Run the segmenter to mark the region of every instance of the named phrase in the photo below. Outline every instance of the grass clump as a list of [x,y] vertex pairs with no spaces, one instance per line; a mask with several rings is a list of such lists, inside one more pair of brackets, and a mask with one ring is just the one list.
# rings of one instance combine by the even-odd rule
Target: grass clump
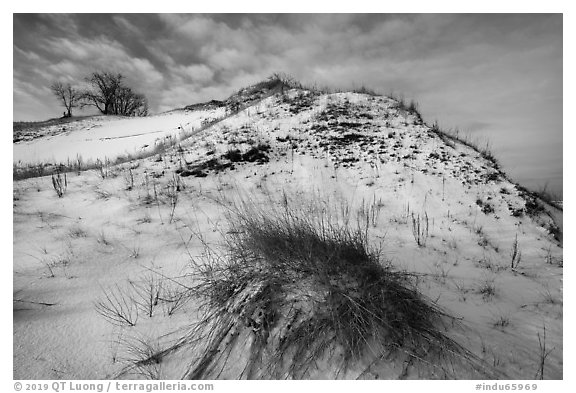
[[483,281],[482,281],[480,285],[477,290],[477,293],[482,295],[483,299],[487,301],[497,296],[497,291],[494,279],[487,279]]
[[55,191],[59,198],[62,198],[64,194],[66,191],[68,185],[66,173],[65,172],[63,177],[60,172],[56,172],[58,173],[56,175],[52,174],[51,178],[53,187]]
[[407,374],[402,364],[409,363],[431,378],[460,378],[462,370],[456,371],[455,364],[465,365],[472,373],[482,372],[482,366],[474,355],[445,335],[444,330],[455,320],[418,292],[415,286],[416,276],[381,262],[380,253],[368,244],[368,226],[351,226],[341,224],[323,209],[318,207],[310,209],[290,206],[285,196],[282,209],[263,210],[245,202],[232,208],[225,254],[210,253],[208,257],[195,263],[199,270],[192,290],[200,299],[203,316],[187,337],[175,346],[202,342],[202,350],[197,352],[184,378],[312,378],[327,370],[334,379],[356,377],[375,363],[383,362],[392,372],[384,378],[394,378]]

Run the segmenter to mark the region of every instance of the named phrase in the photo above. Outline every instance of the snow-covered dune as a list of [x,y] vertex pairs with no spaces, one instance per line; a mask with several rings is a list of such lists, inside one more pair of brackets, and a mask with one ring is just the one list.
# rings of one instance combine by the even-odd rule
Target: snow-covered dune
[[[452,378],[563,379],[563,252],[560,231],[549,206],[509,180],[491,157],[424,124],[417,112],[391,98],[352,93],[324,94],[296,88],[260,100],[206,128],[156,158],[148,158],[111,167],[106,174],[93,171],[69,173],[62,197],[55,194],[50,176],[14,181],[14,375],[16,379],[183,378],[337,378]],[[199,276],[199,262],[212,258],[213,265],[254,252],[217,253],[231,244],[227,237],[238,232],[229,213],[242,203],[248,201],[258,211],[305,212],[306,217],[327,218],[361,228],[368,243],[381,250],[379,264],[410,273],[417,289],[427,301],[455,318],[433,337],[449,337],[466,348],[464,360],[476,359],[472,372],[461,364],[431,364],[428,370],[411,355],[433,356],[433,351],[405,352],[401,342],[385,342],[392,334],[374,335],[357,345],[362,356],[352,357],[347,368],[338,368],[338,347],[318,352],[302,373],[294,373],[293,352],[278,350],[293,327],[305,329],[315,311],[330,308],[317,299],[332,294],[334,310],[344,303],[318,281],[310,285],[314,269],[288,282],[293,298],[265,298],[267,287],[275,295],[286,289],[276,282],[234,282],[244,266],[233,271],[230,287],[211,287],[213,295],[229,301],[219,309],[199,308],[202,292],[191,290]],[[65,160],[80,154],[85,160],[133,152],[163,137],[198,128],[204,119],[220,117],[224,113],[218,111],[178,112],[141,119],[114,120],[96,127],[15,145],[15,161]],[[355,300],[362,291],[357,280],[351,279],[339,290]],[[370,358],[375,343],[391,349],[390,357]],[[196,323],[214,313],[222,317],[211,324]],[[210,342],[202,359],[198,345]],[[405,308],[391,324],[401,323]]]
[[74,161],[79,156],[85,161],[103,160],[107,158],[113,161],[116,157],[129,154],[134,155],[151,148],[157,143],[169,138],[180,138],[183,132],[189,133],[201,126],[203,121],[222,117],[225,112],[225,108],[191,111],[179,110],[153,116],[137,118],[117,118],[109,120],[97,116],[92,120],[84,120],[80,128],[74,128],[70,131],[51,136],[45,136],[13,145],[13,162],[23,164],[52,163],[65,163],[69,160]]

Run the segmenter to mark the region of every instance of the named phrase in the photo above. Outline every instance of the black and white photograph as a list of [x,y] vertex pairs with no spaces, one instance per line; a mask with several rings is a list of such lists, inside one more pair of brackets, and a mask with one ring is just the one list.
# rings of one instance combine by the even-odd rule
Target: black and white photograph
[[490,390],[493,383],[524,381],[516,390],[534,390],[542,380],[564,380],[563,298],[563,13],[13,13],[12,258],[13,336],[12,379],[61,381],[194,380],[200,390],[212,390],[222,380],[473,380],[468,389]]

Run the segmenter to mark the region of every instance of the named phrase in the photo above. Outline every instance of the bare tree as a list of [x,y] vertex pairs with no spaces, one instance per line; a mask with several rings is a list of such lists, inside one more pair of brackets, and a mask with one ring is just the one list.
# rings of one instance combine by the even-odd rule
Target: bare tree
[[54,82],[50,87],[53,93],[58,99],[63,106],[64,106],[66,110],[63,117],[72,117],[72,108],[77,107],[80,99],[81,95],[80,91],[74,88],[69,84],[64,85],[62,82]]
[[147,101],[144,95],[133,92],[129,87],[122,86],[118,89],[113,105],[113,111],[115,114],[127,116],[146,116],[148,113],[148,106]]
[[110,114],[128,116],[146,116],[148,112],[148,107],[146,98],[141,94],[136,93],[129,87],[124,85],[124,77],[120,74],[115,74],[108,72],[93,72],[86,80],[91,87],[82,94],[83,106],[91,105],[95,107],[103,114],[108,115]]

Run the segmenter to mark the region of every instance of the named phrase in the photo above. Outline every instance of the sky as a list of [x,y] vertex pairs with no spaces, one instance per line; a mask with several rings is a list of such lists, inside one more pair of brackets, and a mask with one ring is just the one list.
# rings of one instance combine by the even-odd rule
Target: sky
[[275,72],[283,72],[306,84],[343,88],[365,86],[384,94],[390,93],[417,101],[424,120],[430,123],[437,121],[443,129],[455,129],[482,145],[489,144],[505,170],[515,180],[533,189],[545,187],[558,194],[562,194],[563,14],[192,14],[14,14],[13,19],[13,120],[40,120],[60,116],[64,110],[50,92],[49,85],[57,80],[80,86],[87,75],[94,71],[121,72],[132,89],[147,95],[152,112],[159,112],[213,99],[224,99],[239,89],[264,79]]

